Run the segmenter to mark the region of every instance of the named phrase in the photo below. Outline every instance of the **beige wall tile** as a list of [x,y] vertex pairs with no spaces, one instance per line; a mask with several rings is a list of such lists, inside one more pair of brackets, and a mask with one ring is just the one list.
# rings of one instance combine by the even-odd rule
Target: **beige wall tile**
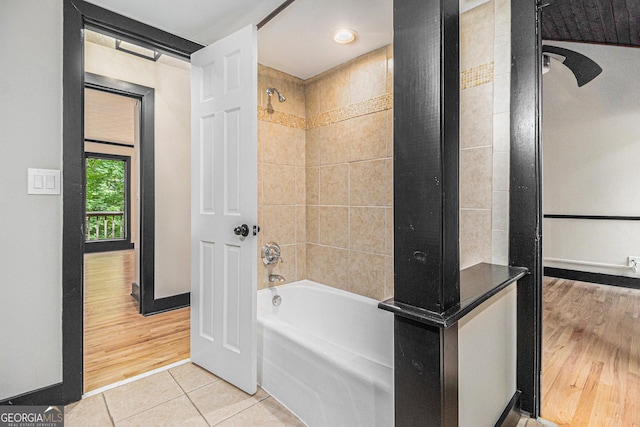
[[295,170],[296,177],[295,178],[295,187],[294,192],[296,205],[306,205],[306,167],[296,167]]
[[306,186],[306,205],[317,205],[319,201],[319,167],[307,167],[305,172],[306,172],[305,182]]
[[460,151],[460,182],[459,186],[460,196],[460,208],[491,209],[492,199],[492,184],[493,154],[491,146],[482,148],[466,149]]
[[492,263],[500,265],[508,265],[509,261],[509,255],[508,251],[509,247],[509,232],[506,230],[492,230]]
[[307,242],[318,243],[319,229],[319,223],[318,225],[319,217],[319,208],[316,206],[306,206],[306,226]]
[[496,36],[510,35],[511,29],[511,0],[495,0],[495,32]]
[[306,167],[315,166],[320,166],[320,149],[322,134],[322,128],[314,128],[306,131],[305,140],[305,155]]
[[351,136],[349,130],[351,121],[343,121],[318,128],[319,134],[319,145],[318,149],[320,158],[320,165],[331,165],[349,162],[349,144]]
[[307,241],[306,224],[306,206],[302,205],[295,206],[296,218],[296,243],[304,243]]
[[492,216],[492,229],[505,230],[509,230],[509,192],[505,191],[493,191]]
[[361,208],[353,207],[350,209],[349,230],[349,247],[353,250],[382,254],[385,252],[385,222],[386,208]]
[[394,255],[394,214],[393,216],[394,208],[386,208],[385,213],[386,211],[385,222],[385,254],[392,256]]
[[386,195],[385,180],[386,170],[385,160],[375,160],[371,161],[350,163],[350,201],[352,206],[384,206]]
[[386,89],[387,93],[393,93],[393,63],[394,65],[393,58],[393,44],[391,44],[386,47],[387,61],[387,85]]
[[387,55],[386,48],[382,48],[361,56],[350,63],[349,70],[349,102],[353,104],[359,102],[384,94],[387,90]]
[[494,7],[494,3],[491,1],[474,8],[464,13],[460,16],[460,69],[463,70],[493,61],[494,32],[495,30]]
[[295,165],[299,167],[306,167],[306,131],[303,129],[299,129],[295,128],[294,132],[296,151],[296,158]]
[[296,280],[302,280],[307,278],[306,271],[306,245],[307,244],[304,243],[296,245],[296,259],[297,275]]
[[374,159],[386,157],[387,145],[387,115],[386,111],[383,111],[359,117],[349,120],[351,136],[349,150],[349,161],[357,161]]
[[496,152],[493,156],[493,191],[509,191],[509,176],[510,164],[509,166],[510,157],[509,152]]
[[394,200],[393,173],[394,175],[393,163],[393,159],[385,159],[385,174],[386,172],[385,181],[385,189],[386,193],[385,198],[385,205],[391,207],[393,206]]
[[494,71],[495,75],[499,75],[511,72],[510,71],[511,63],[510,50],[511,52],[511,36],[509,33],[501,36],[496,36],[495,40],[494,53]]
[[491,210],[462,210],[460,214],[460,268],[463,269],[482,262],[491,262],[492,254]]
[[277,284],[279,285],[293,282],[297,280],[297,245],[293,244],[289,244],[285,245],[281,245],[281,259],[284,261],[278,263],[271,268],[272,274],[279,274],[285,278],[285,282]]
[[389,299],[394,297],[394,260],[393,256],[385,256],[386,269],[385,274],[386,278],[385,293],[384,300]]
[[323,245],[332,246],[343,248],[347,248],[349,243],[349,207],[337,207],[319,206],[319,243]]
[[[263,107],[267,107],[270,100],[273,108],[276,111],[295,115],[299,117],[304,117],[305,113],[305,98],[304,81],[300,79],[277,70],[263,66],[259,68],[258,77],[258,98],[259,106]],[[281,104],[278,100],[277,94],[271,97],[271,101],[266,91],[267,87],[274,87],[280,91],[285,97],[286,101]]]
[[286,126],[261,121],[262,132],[259,139],[262,150],[262,162],[280,165],[287,165],[296,166],[298,158],[298,150],[297,129]]
[[296,180],[296,166],[274,165],[265,163],[263,166],[263,203],[275,205],[292,205],[296,203],[296,194],[291,190],[296,188],[295,184]]
[[295,233],[296,227],[296,207],[291,205],[264,205],[262,209],[263,215],[263,225],[261,228],[261,232],[264,242],[275,242],[281,245],[294,244],[296,239]]
[[257,184],[258,190],[258,205],[262,205],[263,203],[263,178],[262,180],[263,174],[263,164],[262,162],[258,162],[257,169],[257,178],[258,180]]
[[494,152],[503,152],[510,151],[510,112],[502,113],[493,115],[493,144]]
[[307,247],[307,261],[306,265],[307,271],[307,277],[311,280],[319,282],[340,289],[347,290],[348,284],[349,251],[347,250],[324,246],[309,244]]
[[319,88],[320,88],[319,79],[314,78],[306,82],[305,87],[305,116],[307,118],[316,116],[321,113],[320,104],[320,98],[321,94]]
[[349,202],[349,164],[340,164],[342,165],[324,166],[320,167],[319,204],[324,205],[347,205]]
[[468,148],[492,145],[493,125],[493,84],[485,84],[460,91],[460,148]]
[[387,157],[393,157],[394,153],[393,154],[394,146],[394,126],[393,109],[386,111],[387,117]]
[[505,73],[507,74],[496,75],[494,81],[494,101],[493,110],[494,114],[501,113],[505,113],[510,111],[510,73]]
[[376,254],[354,251],[349,251],[349,291],[375,299],[380,300],[384,299],[385,289],[385,269],[386,267],[385,256]]

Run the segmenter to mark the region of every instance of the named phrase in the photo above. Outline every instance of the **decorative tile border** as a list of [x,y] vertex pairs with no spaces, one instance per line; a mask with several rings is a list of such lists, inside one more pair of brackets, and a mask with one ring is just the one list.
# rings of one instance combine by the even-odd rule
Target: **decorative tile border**
[[494,78],[494,63],[492,60],[491,62],[467,69],[460,72],[460,89],[462,90],[493,82]]
[[376,97],[357,103],[348,105],[307,119],[307,123],[306,130],[328,125],[361,116],[381,111],[388,110],[393,108],[393,94],[389,93]]
[[342,121],[369,114],[382,111],[393,109],[393,94],[387,93],[358,103],[352,104],[306,119],[290,114],[275,111],[271,113],[264,107],[258,107],[258,120],[282,125],[299,129],[309,130],[318,127],[325,126]]
[[292,114],[275,111],[270,112],[267,108],[258,106],[258,120],[266,122],[273,123],[293,128],[305,130],[306,122],[304,118],[299,117]]

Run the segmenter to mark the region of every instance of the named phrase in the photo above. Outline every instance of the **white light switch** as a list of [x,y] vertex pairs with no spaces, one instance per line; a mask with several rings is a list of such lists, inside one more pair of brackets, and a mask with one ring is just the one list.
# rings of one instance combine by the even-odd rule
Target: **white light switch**
[[55,195],[60,195],[60,170],[38,169],[28,168],[28,194]]

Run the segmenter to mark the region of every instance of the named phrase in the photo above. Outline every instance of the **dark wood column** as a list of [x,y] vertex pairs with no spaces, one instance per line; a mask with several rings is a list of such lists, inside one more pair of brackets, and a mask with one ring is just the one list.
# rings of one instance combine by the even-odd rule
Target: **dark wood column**
[[396,314],[394,326],[395,342],[395,427],[438,426],[456,426],[458,422],[458,337],[457,326],[422,322],[420,313],[429,313],[437,318],[460,303],[458,166],[459,162],[459,43],[458,0],[394,0],[394,148],[395,298],[380,305],[391,312],[401,307],[406,311],[417,313],[415,317]]

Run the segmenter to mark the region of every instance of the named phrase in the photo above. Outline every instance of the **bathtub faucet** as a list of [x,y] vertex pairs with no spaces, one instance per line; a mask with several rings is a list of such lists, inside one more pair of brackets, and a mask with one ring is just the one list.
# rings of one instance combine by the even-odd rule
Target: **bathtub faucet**
[[286,281],[286,280],[283,276],[279,275],[270,274],[269,277],[269,282],[273,283],[277,282],[281,283]]

